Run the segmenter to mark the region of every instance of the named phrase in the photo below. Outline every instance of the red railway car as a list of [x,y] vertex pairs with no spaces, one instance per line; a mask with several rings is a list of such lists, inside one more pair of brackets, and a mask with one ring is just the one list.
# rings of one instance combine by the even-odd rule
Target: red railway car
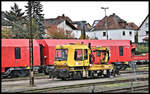
[[[24,76],[28,74],[28,70],[27,72],[26,67],[29,67],[29,40],[27,39],[2,39],[1,53],[2,57],[0,58],[2,58],[1,65],[1,72],[6,74],[3,75],[7,76],[9,75],[12,76],[19,76],[23,74]],[[34,56],[33,55],[34,61],[34,66],[40,66],[40,48],[37,42],[38,41],[33,40],[33,50],[34,48],[33,52]]]
[[144,53],[146,54],[138,55],[132,55],[132,61],[134,61],[138,64],[148,63],[149,61],[149,53]]
[[[129,40],[62,40],[48,39],[44,39],[43,41],[45,45],[45,50],[46,48],[49,49],[44,51],[46,52],[42,52],[47,56],[50,58],[52,54],[52,56],[54,56],[54,52],[51,51],[55,51],[54,50],[53,46],[54,47],[59,44],[59,45],[61,44],[65,44],[74,43],[81,42],[88,45],[88,43],[91,43],[92,46],[104,46],[109,48],[110,50],[110,54],[111,56],[109,62],[120,62],[131,61],[131,54],[132,56],[131,51],[132,47]],[[51,60],[47,60],[46,64],[50,65],[54,65],[53,59]]]
[[[56,45],[73,43],[77,43],[78,42],[83,43],[88,45],[88,43],[91,43],[91,46],[104,46],[109,48],[110,50],[110,56],[109,63],[114,63],[118,64],[125,65],[125,62],[129,62],[133,60],[131,59],[132,53],[131,54],[132,46],[132,45],[130,41],[128,40],[73,40],[67,39],[69,40],[62,39],[64,40],[56,39],[44,39],[42,40],[38,40],[39,44],[40,42],[42,46],[43,44],[43,58],[46,57],[45,60],[44,60],[46,65],[52,65],[53,67],[54,63],[55,49],[55,47]],[[94,63],[98,60],[99,59],[95,58],[95,62]]]
[[[68,40],[62,39],[41,39],[39,40],[33,40],[33,45],[34,53],[34,66],[39,66],[39,70],[44,71],[47,75],[48,73],[49,68],[53,68],[54,64],[55,50],[56,45],[75,43],[79,42],[82,43],[87,44],[91,43],[91,46],[103,46],[107,47],[110,51],[110,56],[109,63],[113,63],[119,65],[119,66],[121,65],[122,66],[126,65],[125,62],[129,62],[139,60],[137,59],[144,60],[149,58],[147,54],[145,59],[145,57],[137,56],[132,53],[135,49],[136,45],[132,44],[129,40],[76,40],[66,39]],[[1,72],[6,74],[6,75],[10,74],[10,72],[14,70],[14,71],[18,71],[22,73],[12,73],[11,75],[19,74],[23,73],[23,75],[24,75],[28,74],[24,71],[22,72],[21,70],[25,70],[25,67],[29,66],[29,39],[2,39],[2,45],[1,47],[2,51],[1,56],[2,54]],[[95,62],[92,62],[96,64],[96,62],[100,59],[96,58],[95,57]],[[93,55],[97,55],[97,52],[96,54]],[[35,68],[37,67],[33,67]],[[123,68],[125,67],[121,67]]]
[[45,66],[52,65],[53,66],[54,65],[54,61],[55,51],[56,44],[52,42],[48,42],[47,39],[40,39],[42,40],[37,40],[38,44],[39,42],[40,48],[40,52],[42,53],[41,56],[42,60],[41,58],[41,65],[47,65]]
[[54,67],[54,63],[55,51],[56,45],[55,44],[51,42],[52,43],[46,43],[48,42],[44,40],[46,39],[44,39],[37,40],[38,43],[40,47],[40,51],[41,65],[40,70],[46,74],[48,74],[48,71],[49,69]]
[[149,61],[149,53],[144,53],[139,55],[135,55],[135,50],[137,46],[138,45],[134,44],[132,46],[132,54],[131,58],[133,62],[136,62],[136,64],[141,64],[146,63],[146,65]]

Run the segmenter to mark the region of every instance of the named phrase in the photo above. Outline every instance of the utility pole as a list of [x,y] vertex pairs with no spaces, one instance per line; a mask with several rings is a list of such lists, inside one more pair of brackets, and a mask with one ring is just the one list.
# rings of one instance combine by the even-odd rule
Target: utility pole
[[83,39],[86,39],[86,31],[85,30],[86,22],[82,21],[84,22],[80,22],[81,30],[81,36],[83,36],[82,40]]
[[[30,86],[34,86],[34,80],[33,67],[33,44],[32,31],[32,6],[31,5],[32,1],[29,1],[29,16],[30,26],[29,31],[30,31],[29,35],[30,33],[29,44],[29,62],[30,64],[29,63],[30,67]],[[31,63],[32,63],[32,64],[31,65]]]
[[106,9],[109,9],[109,7],[101,7],[101,9],[104,9],[105,13],[105,21],[106,33],[107,41],[108,39],[108,29],[107,31],[108,27],[107,20]]
[[83,26],[83,39],[86,39],[85,27],[85,23]]

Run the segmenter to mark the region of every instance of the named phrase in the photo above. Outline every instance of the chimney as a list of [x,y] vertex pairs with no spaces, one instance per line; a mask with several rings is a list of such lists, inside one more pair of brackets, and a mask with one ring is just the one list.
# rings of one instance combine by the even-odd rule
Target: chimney
[[113,13],[113,16],[115,16],[115,13]]
[[61,16],[59,16],[56,18],[60,20],[61,18]]
[[65,18],[65,16],[66,15],[62,14],[62,18]]

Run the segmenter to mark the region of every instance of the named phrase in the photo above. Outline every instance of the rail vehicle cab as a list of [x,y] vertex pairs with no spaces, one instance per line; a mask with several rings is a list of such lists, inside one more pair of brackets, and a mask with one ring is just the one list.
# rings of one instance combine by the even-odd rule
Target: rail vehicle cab
[[[84,77],[94,77],[94,75],[100,76],[103,75],[104,70],[108,71],[107,72],[107,75],[110,75],[110,70],[114,69],[112,64],[108,64],[109,56],[109,52],[106,47],[90,47],[86,45],[78,43],[77,44],[59,45],[56,46],[55,53],[54,69],[49,71],[49,76],[50,78],[54,78],[69,79],[69,78],[74,79],[80,79]],[[94,55],[93,54],[97,52],[99,52],[98,58],[99,57],[100,57],[99,60],[100,63],[95,64],[94,61],[95,63],[94,59],[97,57]]]
[[60,45],[56,46],[55,55],[55,61],[54,63],[57,68],[66,68],[68,69],[70,67],[78,67],[80,70],[80,67],[85,66],[89,66],[89,61],[90,49],[86,46],[88,45],[84,45],[76,44],[77,45],[71,44],[73,45]]
[[107,64],[109,60],[109,49],[105,47],[94,47],[94,46],[90,49],[92,50],[92,54],[94,58],[93,63],[96,64]]

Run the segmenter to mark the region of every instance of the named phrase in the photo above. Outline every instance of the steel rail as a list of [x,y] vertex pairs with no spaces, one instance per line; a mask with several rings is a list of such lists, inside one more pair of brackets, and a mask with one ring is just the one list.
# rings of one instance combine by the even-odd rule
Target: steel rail
[[[114,84],[118,83],[122,83],[120,82],[124,83],[129,82],[132,80],[135,80],[133,79],[127,79],[125,80],[120,80],[112,81],[98,82],[91,83],[77,84],[73,85],[59,86],[55,87],[43,88],[40,89],[28,90],[17,92],[15,93],[30,93],[30,92],[34,93],[38,93],[41,92],[39,93],[49,91],[61,90],[66,89],[77,88],[90,86],[95,85],[93,86],[98,85],[107,85],[112,84],[116,83]],[[137,78],[137,81],[145,81],[149,79],[150,78]]]
[[[25,78],[5,78],[1,80],[2,82],[15,81],[29,80],[29,78],[27,77],[23,77]],[[48,75],[44,75],[42,76],[38,76],[34,78],[36,79],[49,79]],[[148,74],[150,72],[148,71],[136,71],[136,73],[137,75],[142,74]],[[121,71],[120,74],[121,74],[134,73],[132,71]],[[100,78],[100,77],[99,76],[99,78]],[[92,78],[91,77],[91,79],[92,79]]]
[[149,85],[144,85],[140,86],[137,86],[133,87],[134,89],[135,90],[131,91],[131,87],[124,88],[118,89],[109,90],[100,92],[97,93],[123,93],[127,92],[125,93],[130,92],[134,92],[135,94],[136,91],[145,90],[145,89],[148,90]]

